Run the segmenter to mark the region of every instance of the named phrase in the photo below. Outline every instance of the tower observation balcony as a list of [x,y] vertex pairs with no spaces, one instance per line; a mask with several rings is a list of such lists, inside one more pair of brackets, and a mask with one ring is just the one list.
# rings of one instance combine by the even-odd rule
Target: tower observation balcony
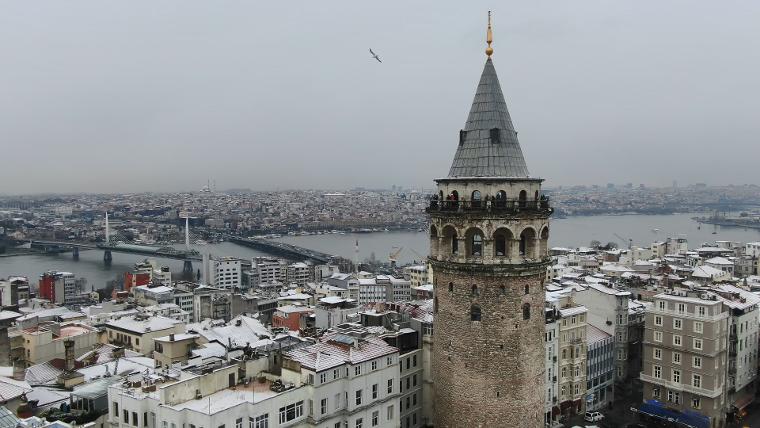
[[522,200],[516,199],[470,200],[466,201],[460,200],[444,200],[432,199],[425,212],[431,214],[439,213],[444,214],[451,213],[451,214],[463,212],[505,214],[516,214],[525,213],[550,215],[553,211],[548,198],[544,198],[537,200]]

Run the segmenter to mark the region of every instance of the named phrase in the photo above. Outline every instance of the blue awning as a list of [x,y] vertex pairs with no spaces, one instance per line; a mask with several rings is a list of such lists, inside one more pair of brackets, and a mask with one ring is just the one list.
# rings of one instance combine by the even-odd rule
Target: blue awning
[[701,428],[710,428],[710,418],[697,412],[687,410],[682,412],[666,406],[662,403],[656,400],[647,400],[638,409],[639,412],[681,424],[686,427]]

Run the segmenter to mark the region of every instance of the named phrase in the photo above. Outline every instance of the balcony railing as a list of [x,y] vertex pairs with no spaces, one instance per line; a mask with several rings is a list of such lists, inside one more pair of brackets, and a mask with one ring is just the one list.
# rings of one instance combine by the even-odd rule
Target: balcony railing
[[507,199],[502,200],[496,199],[486,201],[484,200],[472,200],[466,201],[460,200],[456,201],[452,200],[431,200],[426,212],[483,212],[506,213],[533,212],[551,212],[550,204],[548,198],[543,198],[538,200],[529,200]]

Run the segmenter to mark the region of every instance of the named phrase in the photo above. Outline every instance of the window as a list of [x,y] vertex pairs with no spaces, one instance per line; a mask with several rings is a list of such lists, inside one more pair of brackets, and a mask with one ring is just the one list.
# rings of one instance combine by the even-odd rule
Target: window
[[701,376],[698,374],[693,374],[692,379],[692,384],[694,387],[701,388]]
[[357,405],[361,405],[362,403],[362,390],[358,390],[356,391],[355,392],[355,404]]
[[417,355],[415,355],[417,354],[413,355],[412,360],[412,366],[415,367],[417,366]]
[[452,282],[449,282],[448,285],[448,290],[449,292],[453,292],[453,287],[454,287]]
[[684,314],[686,311],[686,305],[683,303],[678,303],[678,313],[680,314]]
[[324,415],[326,413],[327,413],[328,406],[328,402],[327,398],[323,398],[320,402],[320,413]]
[[683,329],[682,328],[682,323],[683,323],[682,319],[676,318],[674,318],[673,321],[673,328],[679,330]]
[[682,344],[682,337],[679,335],[673,335],[673,345],[676,346],[681,346]]
[[701,368],[702,366],[702,362],[701,357],[697,356],[694,356],[693,359],[693,367],[696,368]]
[[117,402],[113,402],[113,409],[114,415],[117,419],[118,418],[119,410],[118,404]]
[[[243,418],[239,418],[237,419],[236,420],[236,428],[243,428]],[[166,422],[164,422],[164,425],[166,425]]]
[[681,353],[679,352],[673,352],[672,355],[672,362],[675,364],[680,364],[681,362]]
[[697,306],[697,313],[699,317],[704,317],[706,314],[706,308],[703,306]]
[[132,412],[132,425],[137,426],[138,426],[138,417],[136,412]]
[[672,371],[672,381],[675,383],[680,383],[681,374],[680,370],[674,369]]
[[663,320],[662,316],[657,315],[655,316],[654,317],[654,324],[657,326],[662,326],[663,324]]
[[374,411],[372,414],[371,424],[373,427],[378,426],[379,422],[379,411]]
[[703,349],[703,344],[702,339],[698,338],[694,338],[693,341],[693,343],[694,349],[701,350]]
[[334,369],[333,372],[333,379],[338,379],[340,375],[339,371],[338,369]]
[[168,428],[168,422],[166,421],[162,421],[162,428]]
[[471,306],[470,314],[471,316],[471,321],[481,321],[481,310],[479,305],[475,304]]
[[253,428],[269,428],[268,421],[268,413],[263,415],[258,416],[254,419],[254,423]]
[[321,373],[320,376],[320,383],[326,383],[327,379],[327,374],[325,373]]
[[291,421],[300,417],[303,415],[303,401],[298,401],[297,403],[291,404],[286,406],[279,409],[279,423],[282,424]]
[[661,360],[662,358],[662,350],[659,348],[654,348],[653,353],[653,358],[657,360]]
[[701,399],[698,397],[694,397],[693,399],[692,397],[692,402],[691,404],[693,409],[700,409],[701,407]]
[[660,331],[654,331],[654,341],[657,342],[662,342],[662,332]]
[[528,284],[527,283],[524,287],[524,294],[527,295],[529,294],[530,290],[530,288]]
[[660,392],[659,388],[653,388],[652,393],[652,397],[656,399],[659,399],[660,397]]
[[377,399],[378,397],[378,384],[373,384],[372,387],[372,399]]
[[661,366],[657,365],[654,365],[653,368],[653,377],[660,380],[662,371]]
[[561,377],[563,378],[567,377],[567,367],[562,367],[561,372]]
[[394,416],[394,407],[395,406],[391,405],[387,407],[387,420],[392,420]]
[[680,403],[680,393],[675,391],[668,391],[668,401],[678,404]]
[[388,379],[387,384],[387,392],[388,394],[392,394],[393,392],[393,379]]
[[661,311],[665,311],[666,307],[666,303],[663,301],[658,301],[658,309]]
[[376,360],[371,362],[371,370],[377,370],[378,364]]
[[363,426],[363,419],[361,418],[357,418],[355,422],[355,428],[362,428]]
[[355,375],[358,376],[361,374],[361,366],[355,366]]
[[699,333],[703,333],[703,323],[701,322],[695,321],[694,324],[694,332]]
[[530,305],[529,303],[525,303],[522,305],[523,319],[524,320],[529,320],[530,318]]

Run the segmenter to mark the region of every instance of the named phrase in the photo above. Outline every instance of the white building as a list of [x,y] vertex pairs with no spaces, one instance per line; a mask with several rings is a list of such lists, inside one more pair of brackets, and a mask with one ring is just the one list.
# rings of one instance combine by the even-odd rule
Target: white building
[[[617,290],[600,284],[588,284],[588,288],[576,294],[575,299],[578,303],[583,304],[588,310],[588,323],[614,337],[615,371],[615,380],[619,382],[625,382],[628,375],[627,365],[628,355],[628,325],[629,317],[628,311],[630,292]],[[638,373],[630,374],[635,377]]]
[[279,259],[266,257],[257,257],[252,260],[251,279],[251,287],[257,287],[263,284],[282,283],[286,281],[287,267],[285,261]]
[[288,265],[287,270],[287,280],[288,284],[295,284],[301,287],[306,286],[310,279],[310,269],[307,263],[299,262]]
[[236,258],[228,257],[218,259],[210,259],[211,264],[210,273],[212,280],[210,285],[214,285],[220,288],[232,289],[233,288],[241,288],[242,273],[241,266],[241,260]]
[[400,412],[398,407],[399,387],[399,351],[379,338],[372,336],[361,337],[362,334],[327,333],[312,345],[291,350],[284,353],[282,374],[283,380],[296,385],[306,385],[310,411],[309,426],[332,428],[336,426],[353,428],[382,427],[394,428],[400,426]]

